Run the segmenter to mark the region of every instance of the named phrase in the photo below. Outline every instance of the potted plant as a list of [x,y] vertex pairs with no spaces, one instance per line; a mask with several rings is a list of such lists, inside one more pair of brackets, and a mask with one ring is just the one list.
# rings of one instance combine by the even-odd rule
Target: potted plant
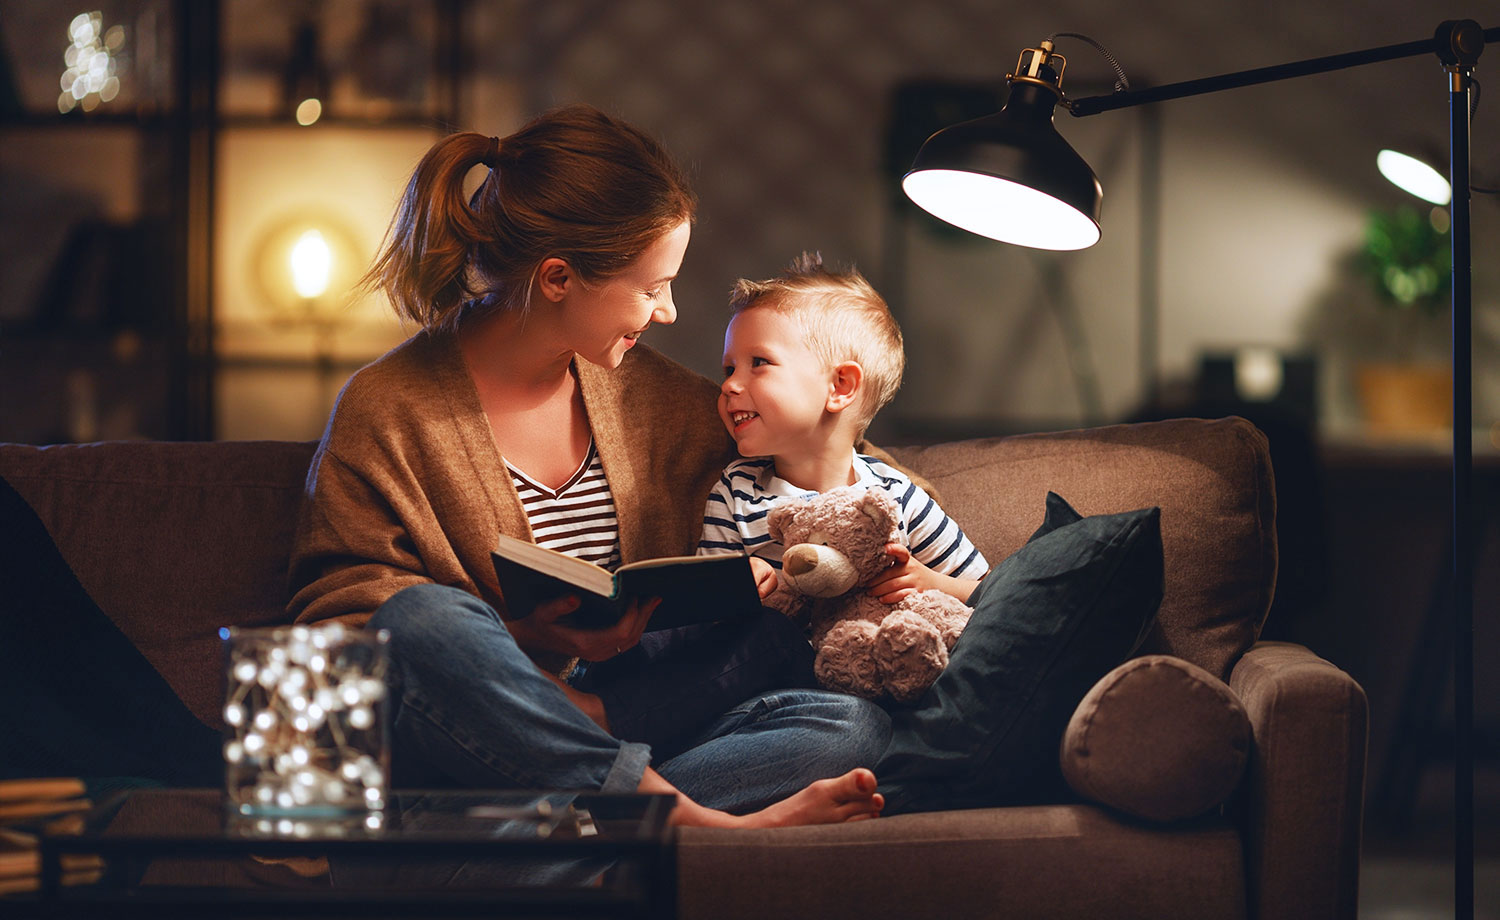
[[1451,245],[1446,211],[1436,207],[1429,214],[1408,207],[1371,213],[1359,262],[1362,270],[1374,288],[1390,348],[1382,359],[1363,362],[1357,372],[1358,388],[1365,421],[1371,433],[1386,435],[1423,435],[1441,431],[1451,424],[1452,366],[1434,354],[1435,332],[1440,332],[1451,304]]

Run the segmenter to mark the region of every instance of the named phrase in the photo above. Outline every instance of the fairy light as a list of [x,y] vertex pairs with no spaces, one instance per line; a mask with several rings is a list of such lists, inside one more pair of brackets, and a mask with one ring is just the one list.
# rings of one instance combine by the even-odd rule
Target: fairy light
[[220,631],[229,640],[228,687],[224,708],[226,787],[234,807],[243,814],[326,813],[383,809],[388,793],[385,711],[385,633],[372,634],[332,624],[326,626]]
[[89,113],[101,104],[111,102],[119,93],[120,81],[117,75],[117,56],[124,46],[126,35],[123,25],[114,25],[105,30],[101,11],[93,11],[76,15],[68,26],[69,43],[64,52],[65,69],[60,80],[61,93],[57,103],[59,112],[66,114],[77,108]]

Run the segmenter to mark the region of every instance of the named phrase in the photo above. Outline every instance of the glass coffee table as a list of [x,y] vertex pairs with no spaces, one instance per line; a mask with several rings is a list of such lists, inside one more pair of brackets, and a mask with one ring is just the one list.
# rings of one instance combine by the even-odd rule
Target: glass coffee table
[[[223,791],[211,789],[139,789],[120,793],[89,813],[77,832],[44,835],[41,842],[41,891],[32,903],[45,916],[126,917],[357,916],[361,917],[474,916],[669,917],[676,915],[675,835],[667,820],[674,800],[670,795],[547,792],[416,790],[395,791],[385,812],[342,816],[240,815],[227,808]],[[82,854],[102,856],[106,870],[97,884],[61,885],[66,858]]]

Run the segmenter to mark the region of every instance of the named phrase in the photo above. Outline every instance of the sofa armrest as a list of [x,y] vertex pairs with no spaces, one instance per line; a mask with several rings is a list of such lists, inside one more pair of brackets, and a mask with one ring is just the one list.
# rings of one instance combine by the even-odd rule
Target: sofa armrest
[[1234,665],[1229,683],[1249,714],[1254,739],[1245,784],[1245,857],[1252,918],[1354,918],[1356,914],[1367,734],[1367,701],[1362,687],[1347,674],[1300,645],[1260,641]]

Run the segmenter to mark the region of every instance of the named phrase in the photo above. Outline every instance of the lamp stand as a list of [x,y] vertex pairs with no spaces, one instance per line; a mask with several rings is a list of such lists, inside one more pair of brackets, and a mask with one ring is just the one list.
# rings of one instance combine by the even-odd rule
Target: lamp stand
[[1474,913],[1473,684],[1473,613],[1474,541],[1472,495],[1472,355],[1470,104],[1473,67],[1480,51],[1477,47],[1467,59],[1445,64],[1450,74],[1450,153],[1452,277],[1453,451],[1452,483],[1454,659],[1454,704],[1455,916],[1468,919]]

